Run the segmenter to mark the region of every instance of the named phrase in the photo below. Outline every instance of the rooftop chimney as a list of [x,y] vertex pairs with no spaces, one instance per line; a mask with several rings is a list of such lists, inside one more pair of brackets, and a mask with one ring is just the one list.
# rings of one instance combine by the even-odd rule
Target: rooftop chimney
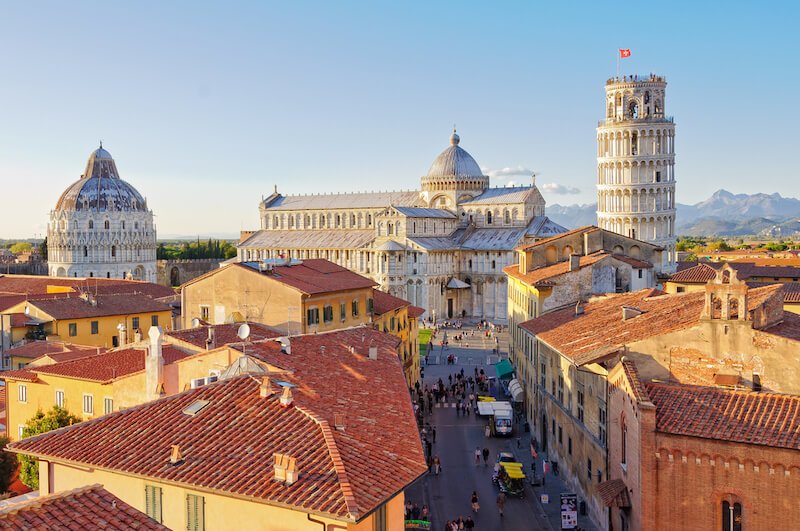
[[577,301],[575,308],[575,316],[579,316],[584,314],[584,310],[581,299]]
[[274,393],[271,384],[269,376],[264,376],[259,387],[260,397],[265,398],[273,395]]
[[572,253],[574,254],[570,254],[569,259],[569,271],[576,271],[580,269],[580,254]]
[[134,342],[139,343],[142,339],[142,335],[141,330],[137,328],[134,332]]
[[369,359],[372,360],[377,360],[378,358],[378,350],[377,346],[371,344],[369,347]]
[[752,390],[755,392],[761,392],[762,390],[762,386],[761,381],[760,374],[754,372],[752,376]]
[[179,445],[171,445],[171,449],[170,464],[174,465],[179,464],[183,460]]
[[207,351],[213,348],[214,348],[214,343],[215,337],[214,328],[210,326],[209,325],[208,332],[208,336],[206,342]]
[[280,398],[280,404],[285,407],[290,406],[293,402],[293,398],[291,388],[290,386],[284,386],[283,391]]
[[291,354],[291,345],[289,337],[281,337],[277,339],[280,342],[281,346],[281,352],[285,353],[286,354]]
[[126,326],[124,323],[120,323],[117,327],[119,334],[119,346],[123,346],[127,344],[127,331]]
[[160,326],[151,326],[149,330],[150,347],[147,352],[145,363],[146,381],[146,396],[148,400],[154,400],[160,398],[162,389],[164,384],[164,360],[162,351],[163,341],[163,332]]
[[344,415],[338,413],[334,415],[334,427],[339,431],[344,431],[345,429]]
[[274,479],[283,482],[287,485],[290,485],[297,481],[300,472],[297,469],[296,458],[280,453],[274,453]]

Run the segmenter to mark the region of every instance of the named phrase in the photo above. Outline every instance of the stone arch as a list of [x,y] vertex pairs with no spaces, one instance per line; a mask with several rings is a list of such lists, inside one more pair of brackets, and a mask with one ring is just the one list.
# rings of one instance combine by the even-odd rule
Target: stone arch
[[641,257],[641,248],[637,245],[633,245],[629,248],[629,252],[630,256],[637,259]]
[[64,267],[59,267],[56,272],[56,276],[59,277],[66,277],[67,275],[67,273]]
[[561,254],[563,258],[568,259],[569,259],[570,255],[574,253],[573,249],[570,245],[566,245],[562,250]]
[[558,251],[555,245],[549,245],[545,250],[545,258],[547,263],[550,264],[554,263],[558,261]]

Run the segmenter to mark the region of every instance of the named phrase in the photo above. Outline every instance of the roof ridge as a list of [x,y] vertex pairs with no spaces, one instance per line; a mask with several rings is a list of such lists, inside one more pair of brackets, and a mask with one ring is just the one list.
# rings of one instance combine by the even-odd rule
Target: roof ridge
[[338,482],[349,513],[357,521],[359,516],[359,511],[352,485],[349,480],[347,472],[329,423],[324,419],[309,409],[295,404],[295,408],[306,415],[319,425],[322,434],[327,446],[329,455],[333,463],[338,478]]
[[30,498],[14,503],[12,498],[9,499],[10,503],[4,507],[0,506],[0,518],[16,513],[23,510],[39,507],[52,500],[64,498],[71,496],[105,488],[100,483],[78,487],[73,489]]

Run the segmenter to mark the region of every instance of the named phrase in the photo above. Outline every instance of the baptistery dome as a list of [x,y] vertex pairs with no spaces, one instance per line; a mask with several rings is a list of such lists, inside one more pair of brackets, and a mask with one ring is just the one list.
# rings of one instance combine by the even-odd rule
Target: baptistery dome
[[140,280],[155,281],[156,271],[156,234],[152,213],[142,195],[131,185],[121,179],[112,155],[102,145],[89,156],[84,173],[78,181],[72,184],[62,193],[50,215],[50,222],[48,226],[48,267],[50,276],[129,278]]
[[[475,159],[465,150],[459,146],[460,138],[454,129],[450,139],[450,146],[440,153],[433,162],[428,172],[421,180],[423,194],[435,194],[449,192],[451,197],[446,201],[439,201],[437,205],[450,208],[455,204],[457,198],[463,196],[458,192],[468,192],[468,196],[462,197],[472,197],[489,187],[489,177],[484,175]],[[432,200],[428,197],[428,202],[433,205]]]
[[87,162],[85,171],[79,180],[66,189],[57,202],[56,209],[95,211],[130,211],[147,212],[147,205],[140,193],[131,185],[119,177],[115,162],[108,151],[100,147],[91,154]]

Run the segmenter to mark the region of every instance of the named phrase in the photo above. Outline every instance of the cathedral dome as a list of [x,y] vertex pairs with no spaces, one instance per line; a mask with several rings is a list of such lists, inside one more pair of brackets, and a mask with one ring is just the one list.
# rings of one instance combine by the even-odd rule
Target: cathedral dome
[[132,186],[120,178],[114,161],[110,153],[101,146],[93,152],[88,159],[85,171],[79,180],[71,185],[63,192],[56,205],[56,210],[138,212],[148,212],[147,205],[140,193]]
[[469,153],[459,146],[460,138],[454,131],[450,138],[450,146],[441,153],[437,157],[432,164],[426,176],[428,178],[467,179],[482,178],[484,176],[478,164]]

